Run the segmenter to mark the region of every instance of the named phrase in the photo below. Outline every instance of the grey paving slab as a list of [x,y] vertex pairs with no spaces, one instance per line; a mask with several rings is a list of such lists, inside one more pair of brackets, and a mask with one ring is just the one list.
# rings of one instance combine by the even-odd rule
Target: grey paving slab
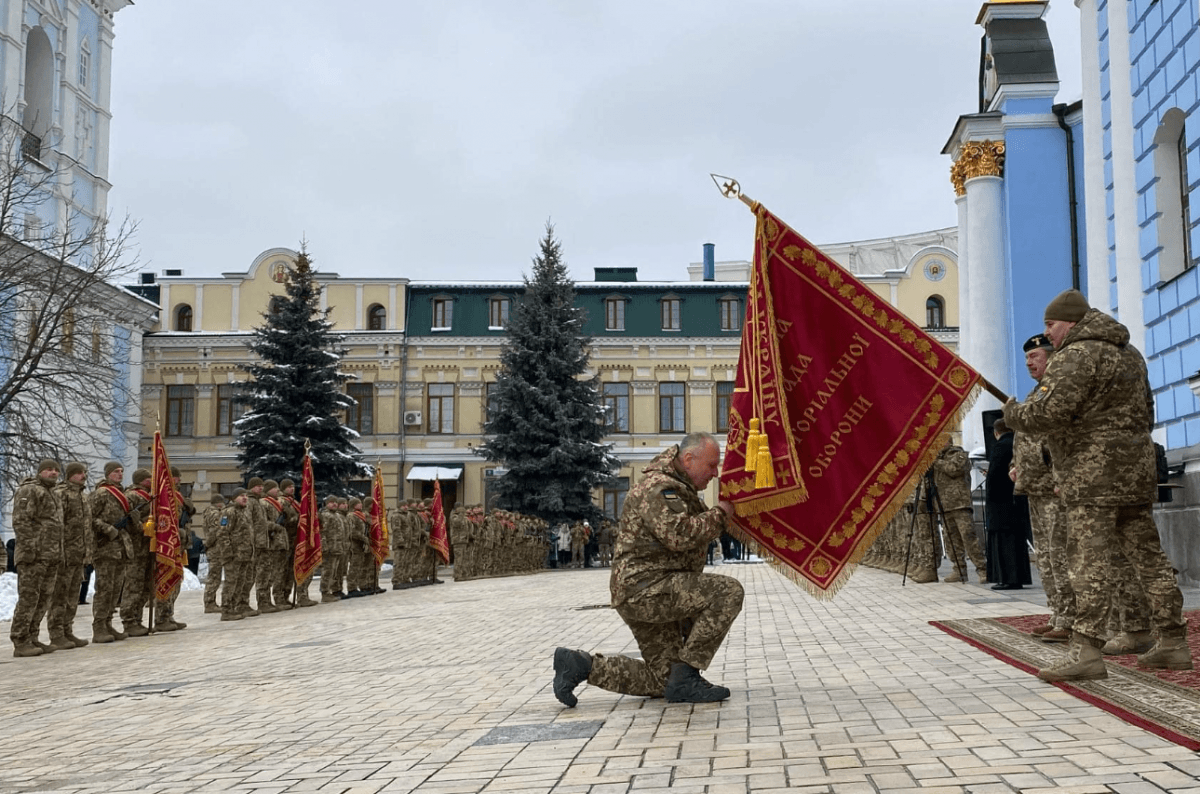
[[565,571],[406,590],[226,624],[203,614],[199,593],[183,593],[176,611],[190,626],[183,632],[58,653],[40,659],[0,659],[7,694],[0,702],[6,761],[0,768],[0,792],[106,792],[306,792],[452,794],[459,792],[742,794],[776,792],[1143,792],[1200,790],[1200,756],[1122,722],[927,625],[929,620],[1023,614],[1042,607],[1040,589],[1003,596],[977,585],[905,585],[893,574],[862,568],[833,602],[815,601],[765,565],[726,565],[718,569],[746,584],[746,607],[706,676],[734,690],[727,703],[694,705],[625,697],[582,686],[578,709],[563,709],[550,692],[552,650],[557,644],[616,654],[636,651],[631,637],[613,610],[590,608],[607,600],[606,570]]

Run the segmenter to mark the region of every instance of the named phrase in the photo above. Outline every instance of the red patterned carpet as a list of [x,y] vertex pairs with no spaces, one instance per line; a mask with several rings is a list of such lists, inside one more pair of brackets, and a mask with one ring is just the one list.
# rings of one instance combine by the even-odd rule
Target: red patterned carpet
[[[1147,671],[1136,668],[1136,655],[1106,657],[1110,675],[1104,680],[1053,685],[1124,720],[1192,750],[1200,750],[1200,671]],[[975,619],[931,621],[932,625],[1032,675],[1040,668],[1052,664],[1066,652],[1064,643],[1044,643],[1031,633],[1032,629],[1045,623],[1048,617],[1045,613],[992,619]],[[1189,624],[1188,635],[1193,657],[1200,666],[1200,610],[1185,612]]]

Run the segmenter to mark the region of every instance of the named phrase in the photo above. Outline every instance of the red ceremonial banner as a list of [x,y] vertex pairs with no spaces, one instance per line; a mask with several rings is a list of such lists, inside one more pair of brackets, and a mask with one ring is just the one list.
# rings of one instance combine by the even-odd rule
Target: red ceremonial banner
[[390,552],[390,533],[387,521],[384,499],[384,489],[382,471],[377,466],[372,487],[372,497],[373,503],[370,514],[371,523],[370,536],[371,549],[377,565],[382,565]]
[[307,581],[322,561],[319,510],[311,461],[306,444],[306,449],[302,465],[302,478],[300,496],[300,512],[294,561],[294,574],[297,584]]
[[978,393],[981,380],[976,372],[891,305],[763,207],[755,203],[756,244],[720,490],[736,507],[734,533],[817,597],[832,597],[910,493]]
[[450,564],[450,550],[446,518],[444,511],[440,486],[440,481],[435,481],[435,487],[432,502],[431,514],[432,526],[430,534],[429,544],[433,547],[446,566]]
[[151,510],[152,532],[150,539],[152,553],[155,560],[155,597],[159,600],[166,600],[175,588],[181,585],[183,578],[183,568],[186,563],[186,551],[182,548],[179,532],[179,507],[180,503],[171,474],[169,462],[162,441],[160,431],[155,431],[153,449]]

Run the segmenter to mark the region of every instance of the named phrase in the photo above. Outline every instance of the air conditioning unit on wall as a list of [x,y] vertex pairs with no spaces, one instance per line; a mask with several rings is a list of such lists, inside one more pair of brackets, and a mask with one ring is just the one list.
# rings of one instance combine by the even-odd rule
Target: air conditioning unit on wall
[[405,411],[403,415],[403,421],[405,426],[422,425],[422,413],[419,411]]

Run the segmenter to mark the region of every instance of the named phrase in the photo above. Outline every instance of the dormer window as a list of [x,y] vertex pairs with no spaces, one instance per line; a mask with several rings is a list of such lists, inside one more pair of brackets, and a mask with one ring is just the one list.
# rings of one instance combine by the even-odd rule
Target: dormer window
[[661,321],[661,328],[665,331],[677,331],[681,330],[681,308],[682,300],[676,295],[670,294],[660,299]]
[[625,331],[625,312],[626,304],[628,299],[622,296],[611,296],[605,299],[605,331]]
[[506,296],[495,296],[489,299],[489,330],[500,330],[507,326],[509,318],[510,306],[510,299]]
[[431,300],[432,318],[431,330],[436,331],[448,331],[452,329],[453,313],[453,299],[447,296],[436,297]]

